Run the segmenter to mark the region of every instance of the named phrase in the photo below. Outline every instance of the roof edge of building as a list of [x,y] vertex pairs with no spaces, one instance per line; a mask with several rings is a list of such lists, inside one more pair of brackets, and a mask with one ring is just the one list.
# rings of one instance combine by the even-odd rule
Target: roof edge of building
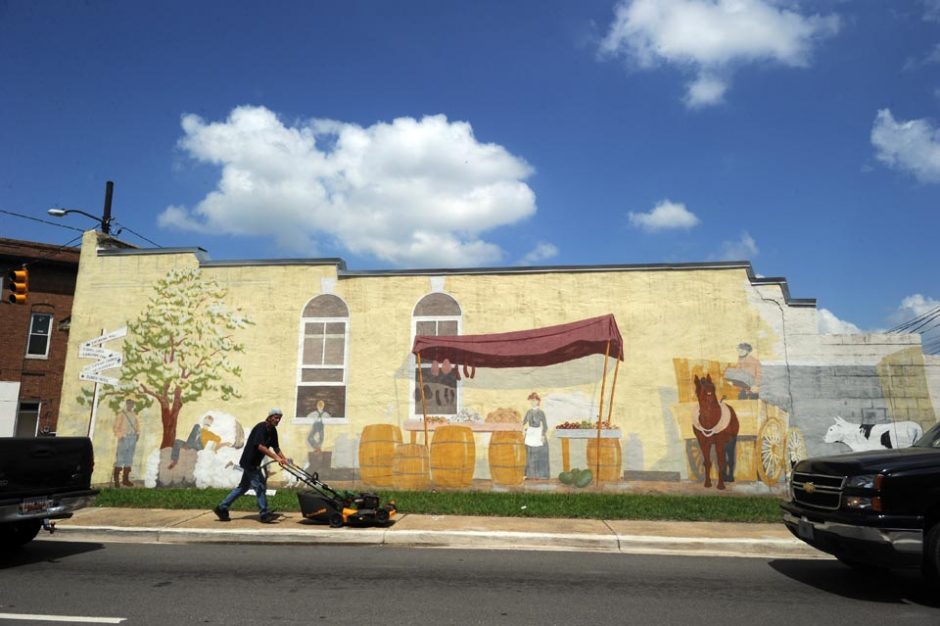
[[193,254],[198,259],[200,267],[210,268],[260,266],[333,266],[337,268],[337,279],[400,276],[508,275],[523,274],[615,272],[644,271],[680,271],[744,269],[752,285],[779,285],[786,303],[791,306],[816,307],[816,298],[794,298],[790,295],[787,279],[783,277],[764,277],[755,275],[750,261],[722,261],[627,264],[521,266],[401,269],[348,270],[345,260],[339,257],[311,258],[210,260],[207,251],[200,247],[159,248],[103,249],[98,251],[99,256],[116,256],[166,254]]

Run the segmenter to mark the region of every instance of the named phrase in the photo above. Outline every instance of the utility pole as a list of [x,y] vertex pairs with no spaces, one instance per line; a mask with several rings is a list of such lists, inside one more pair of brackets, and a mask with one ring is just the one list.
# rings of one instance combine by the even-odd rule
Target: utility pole
[[101,220],[101,225],[102,233],[108,235],[110,234],[111,215],[111,209],[114,183],[111,181],[106,181],[106,190],[105,201],[103,211],[103,216]]

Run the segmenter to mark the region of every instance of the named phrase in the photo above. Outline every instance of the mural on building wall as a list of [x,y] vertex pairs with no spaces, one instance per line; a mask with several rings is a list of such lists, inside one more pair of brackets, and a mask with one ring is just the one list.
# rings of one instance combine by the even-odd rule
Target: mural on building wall
[[825,443],[843,443],[853,452],[890,449],[896,448],[909,447],[923,435],[923,428],[916,422],[908,421],[879,424],[861,424],[849,422],[837,416],[834,424],[830,426],[826,432],[824,439]]
[[745,400],[758,400],[762,375],[762,365],[754,354],[751,344],[744,342],[738,345],[739,358],[735,365],[727,367],[724,371],[724,377],[739,389],[736,399]]
[[[329,481],[347,488],[357,482],[374,488],[574,491],[579,489],[630,490],[649,480],[689,493],[780,491],[791,462],[802,457],[907,445],[937,419],[930,380],[920,347],[893,338],[857,340],[816,336],[808,332],[811,310],[783,305],[784,315],[798,316],[788,336],[777,319],[740,294],[740,280],[725,280],[726,271],[702,270],[691,278],[721,290],[724,317],[702,320],[698,301],[659,301],[661,291],[623,299],[637,273],[568,276],[561,271],[538,279],[555,286],[553,308],[537,307],[532,293],[511,277],[466,275],[434,279],[418,276],[340,278],[326,293],[304,294],[310,283],[304,267],[289,271],[292,305],[258,309],[258,328],[248,333],[249,318],[225,303],[250,300],[249,286],[270,280],[271,267],[246,268],[225,288],[190,269],[170,271],[148,291],[133,289],[116,300],[138,315],[128,324],[118,385],[99,388],[100,425],[95,441],[105,459],[95,479],[115,485],[230,487],[238,483],[246,430],[255,422],[245,412],[264,405],[295,409],[279,427],[284,450]],[[626,321],[624,371],[614,394],[611,389],[614,359],[601,353],[555,364],[497,368],[439,357],[418,361],[410,352],[414,337],[501,333],[595,315],[600,308]],[[123,309],[86,299],[74,322],[88,336]],[[78,415],[73,397],[87,406],[94,396],[89,384],[68,380],[66,413]],[[100,258],[94,279],[106,283],[111,256]],[[667,293],[678,293],[685,283],[675,279]]]
[[[725,481],[734,481],[735,457],[735,450],[739,426],[738,419],[734,409],[723,400],[718,399],[715,393],[715,386],[709,373],[705,378],[694,377],[695,393],[699,409],[694,413],[692,426],[702,455],[705,487],[711,487],[712,449],[717,461],[717,489],[721,490],[725,489]],[[743,394],[751,392],[741,390]]]
[[547,479],[550,475],[548,443],[548,426],[545,414],[540,407],[541,399],[537,392],[532,392],[527,398],[530,403],[530,407],[523,419],[522,425],[525,433],[524,437],[526,457],[525,478],[530,479]]
[[177,439],[169,452],[169,464],[166,449],[153,449],[145,460],[144,475],[144,485],[148,487],[234,487],[242,477],[238,464],[245,442],[245,427],[234,416],[219,410],[212,410],[199,417],[186,440]]
[[[684,440],[689,478],[709,487],[713,478],[717,480],[719,490],[728,482],[759,480],[769,486],[776,485],[785,475],[791,462],[806,457],[806,447],[801,430],[791,424],[786,410],[761,398],[762,367],[748,342],[738,345],[738,362],[726,365],[717,360],[673,359],[679,402],[672,405],[671,410]],[[717,443],[724,442],[723,450],[719,451]]]
[[[212,393],[224,401],[240,397],[234,384],[241,376],[241,368],[229,358],[231,354],[244,352],[245,347],[234,338],[238,330],[253,323],[239,311],[230,310],[224,303],[227,290],[214,281],[203,280],[199,269],[171,271],[153,285],[153,295],[135,320],[128,322],[128,335],[124,343],[124,357],[118,384],[99,392],[100,400],[117,412],[125,407],[115,426],[115,436],[120,432],[117,463],[126,475],[132,465],[136,440],[141,435],[139,425],[131,443],[128,424],[132,421],[127,413],[132,409],[143,410],[155,405],[159,408],[162,432],[159,446],[160,464],[169,473],[176,469],[183,446],[177,444],[177,423],[184,405]],[[78,401],[83,404],[92,403],[94,394],[90,388],[83,388]]]
[[127,486],[134,486],[129,477],[132,469],[137,443],[141,433],[140,422],[135,409],[135,402],[128,398],[115,417],[112,430],[116,440],[116,456],[114,465],[112,483],[114,487]]
[[329,407],[329,414],[319,413],[320,420],[331,418],[346,417],[346,380],[347,370],[346,355],[349,311],[345,302],[334,294],[321,294],[311,299],[306,305],[302,314],[302,338],[295,410],[295,417],[314,417],[318,411],[317,406],[320,402]]

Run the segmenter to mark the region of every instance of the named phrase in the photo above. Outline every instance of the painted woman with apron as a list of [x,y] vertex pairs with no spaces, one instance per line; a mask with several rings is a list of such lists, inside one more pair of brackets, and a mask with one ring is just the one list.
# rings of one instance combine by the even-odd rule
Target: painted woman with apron
[[528,396],[531,407],[527,412],[523,420],[523,427],[525,435],[524,440],[527,455],[526,459],[525,478],[530,479],[546,479],[550,478],[549,459],[549,451],[547,441],[547,420],[545,414],[540,407],[540,396],[534,392]]

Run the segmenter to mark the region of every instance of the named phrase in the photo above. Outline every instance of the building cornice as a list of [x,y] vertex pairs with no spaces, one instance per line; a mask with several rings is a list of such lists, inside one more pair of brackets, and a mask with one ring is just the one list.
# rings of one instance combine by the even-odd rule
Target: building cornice
[[751,284],[756,286],[775,285],[780,288],[787,305],[799,307],[816,307],[816,298],[793,298],[790,294],[787,280],[782,277],[765,277],[755,275],[750,261],[722,261],[634,264],[522,266],[365,270],[348,270],[345,261],[340,257],[312,258],[210,260],[207,251],[200,247],[177,247],[172,248],[130,249],[99,249],[98,256],[129,256],[159,254],[192,254],[197,258],[200,267],[209,268],[239,267],[330,266],[336,267],[338,279],[385,277],[400,276],[524,275],[560,273],[649,272],[728,270],[744,270]]

